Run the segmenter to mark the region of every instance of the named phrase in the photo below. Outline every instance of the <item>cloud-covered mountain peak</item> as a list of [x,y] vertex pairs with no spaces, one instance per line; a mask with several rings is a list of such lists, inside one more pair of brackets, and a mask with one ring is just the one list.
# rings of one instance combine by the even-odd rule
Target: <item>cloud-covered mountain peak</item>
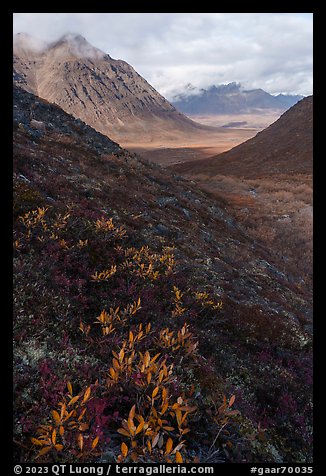
[[71,55],[78,58],[86,58],[101,59],[107,56],[106,53],[95,47],[88,42],[82,35],[74,33],[67,33],[60,38],[49,46],[49,51],[51,49],[66,55]]
[[22,33],[18,33],[14,35],[13,39],[13,43],[14,53],[23,54],[40,53],[46,50],[48,43],[27,33],[23,32]]

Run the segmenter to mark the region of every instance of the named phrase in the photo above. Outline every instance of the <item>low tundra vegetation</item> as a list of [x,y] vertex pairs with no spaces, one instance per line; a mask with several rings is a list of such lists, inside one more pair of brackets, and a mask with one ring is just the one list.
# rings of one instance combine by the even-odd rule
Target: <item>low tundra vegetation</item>
[[[14,128],[13,238],[14,262],[13,378],[14,382],[14,457],[16,462],[188,462],[202,463],[225,462],[312,463],[312,341],[304,326],[311,308],[304,291],[305,283],[293,283],[273,266],[273,248],[261,246],[259,240],[242,232],[227,210],[227,203],[179,177],[128,152],[85,125],[81,125],[57,107],[15,87]],[[46,133],[37,134],[29,128],[31,112],[46,125]],[[239,207],[253,211],[247,202],[256,200],[256,194],[250,193]],[[310,208],[304,208],[297,218],[302,223],[310,217]],[[279,227],[287,227],[291,217],[277,216]],[[280,213],[286,213],[279,195]],[[302,250],[300,243],[293,250]],[[302,189],[302,201],[307,191]]]
[[15,395],[15,444],[19,461],[51,462],[98,461],[183,463],[196,462],[282,461],[288,457],[304,462],[307,458],[301,439],[311,440],[310,409],[305,393],[311,382],[308,353],[312,343],[277,315],[272,323],[259,309],[237,309],[204,281],[201,286],[179,270],[174,248],[165,246],[152,248],[128,232],[128,227],[102,212],[92,212],[73,203],[61,208],[43,203],[35,207],[38,196],[31,194],[31,201],[19,203],[19,192],[15,202],[16,210],[14,233],[15,319],[14,323]]
[[[190,324],[197,316],[218,314],[223,305],[219,297],[188,287],[181,292],[173,249],[165,247],[159,252],[151,250],[148,246],[132,247],[125,227],[103,216],[93,220],[82,217],[74,217],[73,206],[59,214],[52,207],[36,207],[17,217],[14,235],[14,244],[17,286],[24,292],[15,299],[20,311],[15,326],[17,347],[24,347],[32,334],[37,336],[24,355],[22,349],[16,354],[22,371],[32,367],[36,377],[17,375],[17,390],[28,378],[27,394],[18,398],[21,406],[18,410],[22,441],[17,441],[25,456],[35,461],[96,461],[106,453],[114,461],[183,462],[200,461],[192,440],[198,421],[210,419],[212,439],[206,449],[206,458],[225,441],[230,445],[228,427],[230,422],[239,418],[239,411],[232,408],[237,396],[221,394],[221,401],[215,401],[216,414],[210,416],[202,399],[199,380],[195,377],[204,361],[198,352],[198,339]],[[33,291],[31,296],[26,288],[28,279]],[[28,308],[34,314],[24,315]]]

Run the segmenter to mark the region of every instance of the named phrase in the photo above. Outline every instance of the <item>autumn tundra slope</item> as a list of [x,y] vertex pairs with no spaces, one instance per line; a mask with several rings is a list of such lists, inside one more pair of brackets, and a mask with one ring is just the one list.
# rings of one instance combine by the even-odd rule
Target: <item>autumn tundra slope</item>
[[313,122],[313,97],[311,96],[302,100],[287,111],[274,123],[251,139],[224,153],[204,160],[175,165],[172,170],[196,181],[199,185],[222,199],[235,219],[240,222],[253,239],[262,242],[272,250],[280,268],[289,278],[295,282],[312,298],[312,210]]
[[252,240],[226,210],[222,201],[199,189],[196,185],[136,156],[55,105],[16,87],[14,93],[14,427],[15,462],[133,461],[142,462],[311,462],[311,338],[304,328],[310,313],[310,305],[300,287],[290,282],[274,263],[270,251]]

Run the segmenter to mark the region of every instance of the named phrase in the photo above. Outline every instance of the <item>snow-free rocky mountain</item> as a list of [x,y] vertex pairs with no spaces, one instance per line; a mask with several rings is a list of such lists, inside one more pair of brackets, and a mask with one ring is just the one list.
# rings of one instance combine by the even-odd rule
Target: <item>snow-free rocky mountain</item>
[[185,114],[193,115],[200,114],[229,114],[250,113],[268,109],[275,109],[285,111],[304,97],[297,95],[287,95],[281,94],[274,96],[261,89],[246,90],[238,83],[233,82],[225,85],[213,85],[207,88],[197,89],[189,83],[184,91],[174,96],[172,103],[177,109]]
[[154,140],[163,130],[168,134],[174,135],[178,133],[210,129],[192,121],[179,112],[125,61],[113,59],[109,55],[94,47],[82,36],[69,34],[50,44],[42,43],[24,32],[14,36],[13,49],[13,82],[28,91],[58,105],[67,112],[80,119],[102,133],[120,142],[126,140]]

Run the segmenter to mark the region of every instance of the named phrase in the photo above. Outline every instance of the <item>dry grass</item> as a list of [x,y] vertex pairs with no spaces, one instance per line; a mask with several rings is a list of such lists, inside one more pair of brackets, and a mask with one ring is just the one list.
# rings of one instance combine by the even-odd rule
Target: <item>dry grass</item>
[[262,243],[273,251],[273,255],[277,260],[278,267],[293,281],[300,285],[312,299],[312,256],[313,220],[312,197],[312,177],[308,175],[298,175],[274,177],[274,180],[269,177],[247,180],[232,176],[217,175],[212,177],[202,174],[197,177],[199,185],[212,193],[224,201],[228,210],[254,240]]

